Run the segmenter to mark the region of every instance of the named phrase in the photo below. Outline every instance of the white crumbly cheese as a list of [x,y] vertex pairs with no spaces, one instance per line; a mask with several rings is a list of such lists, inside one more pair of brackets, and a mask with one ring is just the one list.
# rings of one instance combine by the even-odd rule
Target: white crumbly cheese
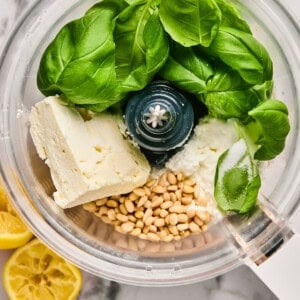
[[45,160],[50,169],[52,180],[57,190],[54,194],[55,201],[61,208],[68,208],[108,196],[130,192],[136,187],[143,185],[147,181],[150,171],[150,167],[148,162],[141,152],[123,137],[119,129],[116,116],[104,113],[96,114],[90,121],[84,121],[80,114],[74,109],[64,106],[57,97],[49,97],[34,106],[30,116],[30,130],[35,146],[40,157]]
[[210,119],[208,118],[203,120],[195,127],[193,136],[184,147],[183,150],[174,155],[166,164],[167,168],[175,172],[183,172],[185,175],[193,177],[197,183],[199,195],[208,199],[211,207],[211,213],[216,214],[215,204],[213,200],[214,190],[214,176],[218,159],[223,152],[230,148],[232,144],[238,140],[238,137],[234,126],[232,122],[221,121],[216,119]]

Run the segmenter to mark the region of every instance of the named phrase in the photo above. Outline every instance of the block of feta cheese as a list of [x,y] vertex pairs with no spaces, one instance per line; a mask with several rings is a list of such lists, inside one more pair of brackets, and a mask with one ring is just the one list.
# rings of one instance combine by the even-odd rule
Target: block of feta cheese
[[30,117],[30,132],[39,157],[44,160],[50,169],[52,179],[57,191],[53,194],[55,202],[62,208],[68,208],[108,196],[131,192],[135,188],[144,184],[147,180],[150,173],[150,167],[147,160],[137,147],[136,147],[121,134],[118,125],[118,117],[107,113],[95,114],[91,120],[84,120],[77,110],[64,105],[58,97],[49,97],[35,105],[32,109]]

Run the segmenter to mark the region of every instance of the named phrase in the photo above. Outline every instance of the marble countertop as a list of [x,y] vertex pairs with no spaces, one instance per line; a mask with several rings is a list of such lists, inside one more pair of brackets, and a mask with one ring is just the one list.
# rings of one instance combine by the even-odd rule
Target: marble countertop
[[[110,299],[131,300],[140,299],[147,300],[156,299],[160,300],[169,299],[182,299],[197,300],[201,299],[214,300],[240,300],[261,299],[266,300],[277,299],[271,291],[246,266],[242,266],[222,276],[199,283],[180,287],[166,288],[149,288],[124,285],[112,282],[84,273],[84,284],[79,299],[82,300]],[[5,38],[22,12],[33,0],[0,0],[0,51]],[[11,251],[0,251],[0,300],[7,300],[2,284],[2,270],[4,264]],[[295,7],[299,9],[298,0],[281,0],[291,7]]]

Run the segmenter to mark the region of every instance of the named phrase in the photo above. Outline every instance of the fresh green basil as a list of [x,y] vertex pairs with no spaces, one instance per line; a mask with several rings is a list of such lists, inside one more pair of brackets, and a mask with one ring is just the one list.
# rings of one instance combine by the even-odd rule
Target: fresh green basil
[[117,100],[115,97],[116,84],[115,59],[115,44],[113,38],[113,32],[115,24],[115,19],[127,4],[123,1],[115,0],[110,0],[98,3],[88,11],[83,17],[64,26],[46,50],[41,60],[39,68],[37,82],[39,88],[43,94],[48,95],[62,94],[70,103],[82,105],[89,104],[97,104],[101,106],[101,110],[104,110]]
[[187,92],[192,93],[198,95],[206,91],[206,82],[213,74],[213,69],[209,61],[204,58],[200,53],[197,53],[197,49],[190,47],[191,48],[186,48],[175,42],[172,42],[170,50],[170,55],[166,63],[159,73],[162,78],[169,81],[177,87]]
[[265,100],[270,99],[271,96],[273,91],[273,87],[274,83],[273,80],[269,80],[260,85],[256,85],[252,87],[253,90],[262,101]]
[[158,16],[158,1],[137,1],[123,10],[118,17],[114,34],[114,38],[116,45],[116,68],[118,85],[121,92],[125,92],[139,90],[145,87],[164,64],[168,57],[169,51],[169,45],[167,36],[162,26]]
[[269,160],[275,158],[284,149],[285,143],[286,138],[290,130],[290,126],[288,116],[288,110],[286,106],[283,102],[276,100],[271,99],[263,102],[253,109],[247,113],[255,120],[249,123],[246,127],[249,136],[251,136],[255,143],[260,146],[254,155],[255,159],[262,160]]
[[255,107],[260,101],[258,94],[253,90],[251,85],[245,82],[237,72],[227,67],[222,66],[218,67],[213,77],[208,80],[207,85],[207,91],[204,97],[204,102],[211,116],[223,119],[236,118],[243,119],[247,117],[248,111]]
[[234,28],[245,32],[251,34],[251,30],[249,26],[245,20],[243,19],[238,11],[233,5],[228,2],[230,1],[222,0],[215,0],[222,13],[222,17],[221,26],[226,27]]
[[206,51],[209,54],[218,58],[234,70],[236,70],[244,80],[248,83],[255,85],[264,83],[265,81],[272,80],[273,72],[273,65],[268,53],[264,47],[250,34],[242,31],[227,27],[220,27],[218,34],[212,43]]
[[186,47],[201,45],[206,47],[209,46],[217,34],[222,17],[221,12],[214,0],[179,0],[173,1],[163,0],[161,3],[159,13],[160,18],[165,29],[173,39],[175,41]]
[[246,140],[242,138],[231,146],[232,147],[222,154],[219,159],[217,165],[215,177],[215,184],[214,195],[219,208],[224,212],[231,211],[243,214],[249,212],[256,205],[258,193],[261,183],[258,167],[256,162],[253,158],[253,154],[249,151],[250,147],[248,147]]

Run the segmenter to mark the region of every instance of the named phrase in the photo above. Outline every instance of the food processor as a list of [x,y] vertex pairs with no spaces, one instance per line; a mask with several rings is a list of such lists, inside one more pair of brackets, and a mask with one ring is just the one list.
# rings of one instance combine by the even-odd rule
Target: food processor
[[[225,217],[209,227],[206,232],[168,243],[146,241],[120,234],[79,207],[63,210],[56,205],[51,196],[54,190],[49,171],[37,155],[29,133],[29,115],[32,106],[44,98],[37,88],[36,76],[41,55],[49,43],[64,24],[80,16],[97,1],[87,0],[45,1],[35,1],[17,25],[9,38],[3,51],[0,63],[0,170],[3,183],[11,197],[17,210],[34,233],[39,238],[55,251],[83,269],[98,276],[124,283],[148,286],[164,286],[186,284],[214,277],[246,263],[263,278],[267,270],[278,267],[279,257],[294,254],[300,250],[300,239],[297,234],[300,230],[299,214],[300,178],[299,174],[300,162],[299,106],[300,102],[300,31],[299,26],[278,0],[243,1],[232,1],[249,23],[255,35],[267,48],[274,63],[274,98],[282,99],[288,105],[291,128],[284,151],[275,159],[262,165],[262,186],[259,196],[259,207],[249,218],[236,215]],[[267,280],[278,289],[278,273]],[[290,291],[298,287],[289,279]]]

